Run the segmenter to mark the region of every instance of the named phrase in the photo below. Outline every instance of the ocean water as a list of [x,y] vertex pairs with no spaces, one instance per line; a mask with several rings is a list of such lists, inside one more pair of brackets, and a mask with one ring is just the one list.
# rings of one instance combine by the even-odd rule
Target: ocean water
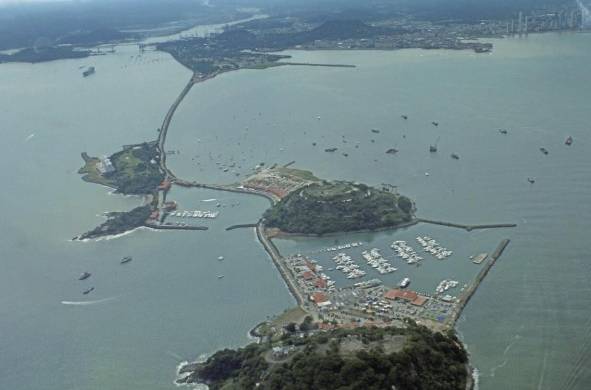
[[[413,244],[416,235],[431,235],[455,253],[442,262],[427,257],[422,268],[400,267],[384,281],[393,284],[408,273],[415,289],[428,292],[443,278],[469,279],[479,270],[467,257],[480,252],[490,252],[503,237],[513,240],[465,310],[457,328],[480,372],[480,389],[587,389],[591,384],[589,256],[587,235],[591,228],[589,149],[590,142],[590,34],[549,34],[497,41],[491,56],[462,52],[408,50],[393,52],[292,52],[296,61],[355,64],[355,69],[290,67],[233,72],[195,86],[178,110],[170,128],[167,149],[181,151],[166,160],[178,176],[203,182],[230,183],[250,173],[255,165],[296,161],[295,167],[313,170],[319,178],[356,180],[371,184],[390,183],[415,200],[421,217],[468,223],[518,222],[516,229],[467,232],[422,224],[401,231],[350,235],[319,240],[276,240],[283,253],[310,252],[337,242],[361,241],[388,254],[390,242],[401,238]],[[136,231],[118,239],[78,243],[70,238],[99,224],[105,211],[130,209],[142,203],[140,198],[109,195],[110,189],[82,182],[76,172],[82,163],[80,152],[101,156],[119,149],[121,145],[153,139],[168,108],[191,74],[167,55],[149,51],[139,58],[135,48],[126,46],[111,55],[33,65],[0,64],[0,126],[4,140],[0,235],[0,389],[172,389],[176,364],[223,347],[247,344],[247,331],[258,322],[295,304],[280,277],[250,229],[225,232],[227,225],[254,222],[269,204],[265,199],[215,191],[174,189],[170,195],[184,209],[219,209],[208,198],[221,203],[216,221],[198,221],[211,227],[208,231],[172,232]],[[80,66],[94,65],[98,73],[84,80]],[[94,273],[86,282],[76,281],[82,270]],[[118,259],[129,254],[135,259],[123,267]],[[91,284],[97,289],[86,297],[80,292]],[[575,139],[571,148],[563,144],[568,134]],[[437,154],[427,152],[433,142],[440,148]],[[400,151],[395,155],[384,154],[391,146]],[[236,164],[226,173],[219,165]],[[327,147],[339,147],[336,153],[323,152]]]

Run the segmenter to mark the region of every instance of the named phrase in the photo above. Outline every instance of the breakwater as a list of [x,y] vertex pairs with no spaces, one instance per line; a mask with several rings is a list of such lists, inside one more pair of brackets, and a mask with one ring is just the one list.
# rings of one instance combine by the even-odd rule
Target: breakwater
[[481,229],[498,228],[512,228],[518,225],[513,223],[495,224],[489,224],[471,225],[455,223],[442,221],[432,220],[420,218],[416,220],[419,222],[438,225],[463,229],[469,231]]
[[265,234],[265,225],[260,221],[256,226],[256,234],[259,241],[263,246],[265,250],[269,255],[280,273],[288,288],[293,297],[295,298],[298,305],[303,309],[306,301],[297,287],[293,278],[290,274],[290,272],[283,263],[283,259],[278,249]]
[[227,231],[229,231],[242,228],[255,228],[257,227],[257,223],[253,223],[249,224],[238,224],[230,226],[225,229]]
[[453,326],[459,317],[463,309],[467,304],[496,261],[502,254],[510,242],[510,239],[504,239],[499,244],[493,253],[489,257],[489,258],[474,280],[463,292],[459,299],[457,307],[454,312],[450,315],[446,321],[448,325]]

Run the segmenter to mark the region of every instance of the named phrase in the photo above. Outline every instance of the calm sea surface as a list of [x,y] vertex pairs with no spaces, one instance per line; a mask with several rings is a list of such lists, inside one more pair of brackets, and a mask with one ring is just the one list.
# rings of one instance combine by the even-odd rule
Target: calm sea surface
[[[298,62],[356,64],[355,69],[290,67],[229,73],[195,87],[179,108],[170,128],[167,149],[180,152],[168,157],[169,166],[182,178],[226,184],[248,175],[255,165],[296,161],[296,167],[310,169],[321,178],[358,180],[372,185],[393,184],[416,201],[420,217],[467,223],[518,222],[518,229],[470,232],[422,224],[396,232],[349,235],[318,240],[276,240],[283,253],[306,252],[330,267],[330,256],[313,253],[336,242],[364,241],[364,248],[378,247],[400,270],[382,279],[390,285],[409,275],[414,289],[431,293],[439,281],[448,277],[467,283],[480,269],[467,258],[479,252],[490,252],[503,237],[513,242],[476,293],[457,326],[480,373],[480,389],[588,389],[591,385],[591,303],[589,239],[591,210],[591,169],[590,164],[591,34],[550,34],[495,42],[495,52],[489,56],[463,52],[406,50],[395,52],[292,52]],[[81,165],[80,152],[101,156],[117,151],[121,145],[154,139],[165,113],[191,74],[165,54],[149,52],[138,58],[137,50],[126,46],[113,55],[32,65],[0,64],[0,127],[3,136],[0,241],[0,389],[172,389],[176,364],[223,347],[247,344],[247,331],[258,322],[295,304],[251,230],[223,231],[230,224],[254,222],[269,204],[262,198],[210,191],[174,189],[170,195],[184,209],[215,209],[221,213],[215,221],[200,221],[211,229],[204,232],[155,232],[143,229],[113,240],[71,243],[70,238],[99,224],[105,211],[130,209],[142,203],[140,198],[111,195],[108,189],[82,182],[76,172]],[[416,247],[416,235],[430,235],[455,253],[443,262],[427,257],[422,268],[409,267],[395,259],[388,245],[399,238]],[[80,67],[94,65],[98,73],[82,79]],[[76,279],[83,270],[94,274],[83,283]],[[129,254],[135,259],[123,267],[118,259]],[[440,152],[430,155],[428,147],[436,142]],[[563,144],[568,134],[575,139],[571,148]],[[97,289],[86,297],[81,292],[91,285]],[[400,150],[396,155],[384,154],[389,147]],[[340,285],[351,282],[333,273]],[[339,147],[336,153],[323,152],[328,147]],[[359,251],[349,251],[362,264]]]

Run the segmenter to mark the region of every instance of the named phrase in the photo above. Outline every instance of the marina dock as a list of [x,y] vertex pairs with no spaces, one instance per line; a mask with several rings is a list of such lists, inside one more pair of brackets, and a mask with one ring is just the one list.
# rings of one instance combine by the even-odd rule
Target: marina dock
[[146,224],[145,226],[152,229],[163,230],[202,230],[200,231],[208,230],[208,227],[204,226],[199,226],[181,225],[183,226],[177,225],[155,224]]

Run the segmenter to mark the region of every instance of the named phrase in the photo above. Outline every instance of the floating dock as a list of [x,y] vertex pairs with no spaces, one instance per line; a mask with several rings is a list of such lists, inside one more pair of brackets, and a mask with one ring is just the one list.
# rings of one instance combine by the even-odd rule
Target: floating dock
[[485,260],[488,258],[488,253],[481,253],[474,257],[472,261],[475,264],[480,264]]

